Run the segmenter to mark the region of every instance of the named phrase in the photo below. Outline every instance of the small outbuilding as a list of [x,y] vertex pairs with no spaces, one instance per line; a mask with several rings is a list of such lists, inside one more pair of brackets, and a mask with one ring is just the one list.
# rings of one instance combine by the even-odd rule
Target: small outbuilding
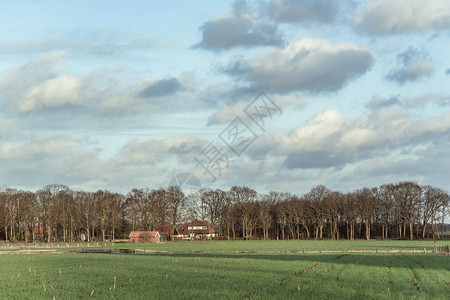
[[131,243],[159,243],[160,241],[160,235],[158,231],[132,231],[129,236],[130,242]]

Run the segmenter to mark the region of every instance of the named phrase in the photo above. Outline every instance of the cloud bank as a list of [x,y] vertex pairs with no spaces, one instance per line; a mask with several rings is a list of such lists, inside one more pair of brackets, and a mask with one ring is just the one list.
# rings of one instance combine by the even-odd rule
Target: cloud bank
[[239,60],[222,68],[221,71],[234,77],[244,80],[253,85],[257,86],[261,89],[276,93],[286,93],[294,91],[303,91],[315,93],[335,91],[340,89],[348,82],[363,75],[371,67],[373,60],[369,51],[350,43],[332,44],[325,40],[315,39],[303,39],[286,46],[284,49],[270,51],[264,54],[256,56],[249,60]]
[[284,44],[283,35],[278,29],[276,25],[257,16],[247,5],[244,1],[236,1],[233,5],[232,13],[217,16],[212,20],[205,23],[200,27],[202,37],[201,41],[194,46],[194,48],[201,48],[214,51],[218,51],[230,49],[236,47],[243,47],[245,48],[257,46],[274,46],[279,47]]
[[360,7],[353,17],[353,25],[356,31],[360,33],[372,35],[382,35],[401,34],[427,30],[442,30],[450,28],[450,2],[445,0],[373,0],[366,3]]

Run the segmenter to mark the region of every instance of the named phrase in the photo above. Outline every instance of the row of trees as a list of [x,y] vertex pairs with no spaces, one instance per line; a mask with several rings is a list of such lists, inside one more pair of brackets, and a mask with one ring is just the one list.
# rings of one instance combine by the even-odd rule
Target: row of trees
[[63,185],[49,185],[35,192],[6,188],[0,191],[0,238],[13,241],[62,241],[66,242],[84,240],[88,241],[121,238],[126,237],[130,231],[139,229],[152,230],[158,225],[169,224],[174,228],[182,222],[197,220],[208,220],[220,235],[232,239],[239,238],[250,239],[254,238],[273,239],[339,239],[372,238],[376,236],[384,239],[393,238],[411,239],[433,237],[440,238],[438,225],[443,226],[445,218],[449,215],[449,194],[440,189],[430,186],[422,186],[412,182],[402,182],[395,184],[388,184],[373,188],[365,188],[349,193],[334,192],[321,184],[300,197],[291,193],[271,192],[267,194],[259,194],[251,188],[234,186],[228,191],[204,188],[186,196],[179,187],[152,189],[134,189],[126,195],[101,190],[94,192],[74,191]]

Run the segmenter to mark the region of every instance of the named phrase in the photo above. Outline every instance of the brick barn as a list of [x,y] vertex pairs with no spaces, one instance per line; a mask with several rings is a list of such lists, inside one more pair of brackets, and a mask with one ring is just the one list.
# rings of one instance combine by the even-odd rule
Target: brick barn
[[129,236],[130,242],[131,243],[159,243],[160,241],[160,235],[158,231],[132,231]]

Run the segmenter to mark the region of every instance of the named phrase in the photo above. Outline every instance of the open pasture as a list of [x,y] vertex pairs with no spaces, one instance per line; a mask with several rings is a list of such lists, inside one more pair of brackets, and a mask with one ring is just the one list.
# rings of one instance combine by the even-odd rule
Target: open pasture
[[[390,251],[394,250],[405,251],[433,251],[434,247],[434,241],[430,240],[354,240],[278,240],[255,240],[251,241],[235,240],[233,241],[194,241],[162,242],[157,244],[143,243],[139,243],[131,244],[127,242],[120,242],[112,243],[108,242],[88,243],[50,243],[24,244],[20,243],[16,244],[0,244],[0,251],[6,251],[30,249],[35,249],[76,250],[82,248],[89,248],[144,249],[160,251],[177,252],[268,252],[272,251],[277,252],[327,251],[349,251],[353,250],[358,251]],[[437,241],[435,245],[440,246],[448,245],[450,241]]]
[[[353,243],[353,250],[382,250],[382,244],[387,251],[402,246],[403,250],[414,250],[425,245],[431,248],[434,243],[415,241],[364,241],[344,242],[322,241],[254,241],[218,242],[182,242],[153,245],[145,244],[127,245],[134,247],[178,252],[150,254],[101,254],[55,253],[27,255],[13,253],[0,255],[0,299],[53,299],[82,298],[185,299],[197,298],[202,299],[289,299],[301,297],[307,299],[315,298],[334,299],[412,299],[447,299],[450,292],[450,256],[428,253],[268,253],[272,251],[302,251],[301,244],[306,251],[321,250],[348,250],[347,245]],[[252,251],[256,249],[260,253],[220,253],[214,251]],[[115,243],[114,247],[124,248],[124,244]]]

